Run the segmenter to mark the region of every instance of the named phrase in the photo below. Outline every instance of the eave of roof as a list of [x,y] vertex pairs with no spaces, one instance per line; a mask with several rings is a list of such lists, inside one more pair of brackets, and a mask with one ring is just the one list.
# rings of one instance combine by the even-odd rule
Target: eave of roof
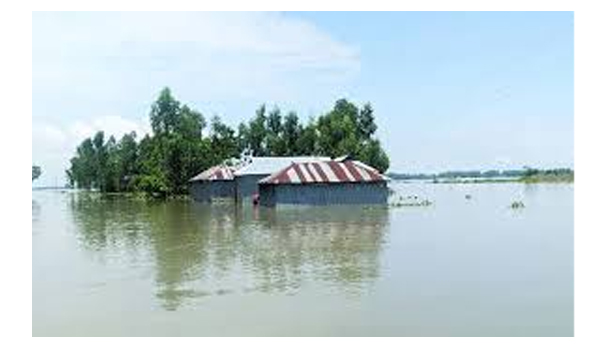
[[218,165],[210,168],[204,171],[190,179],[189,182],[202,181],[233,181],[234,177],[232,169],[224,165]]

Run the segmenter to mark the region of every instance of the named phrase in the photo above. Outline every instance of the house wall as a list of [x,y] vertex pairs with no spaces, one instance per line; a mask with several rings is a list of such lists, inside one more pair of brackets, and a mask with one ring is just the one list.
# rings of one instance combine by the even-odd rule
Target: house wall
[[254,194],[259,192],[258,181],[268,176],[267,174],[261,174],[259,175],[246,175],[236,176],[234,181],[236,186],[236,197],[238,202],[242,202],[244,199],[249,198]]
[[210,202],[210,189],[207,181],[195,181],[190,184],[189,189],[190,194],[195,201],[202,202]]
[[235,198],[235,182],[232,180],[215,180],[213,181],[194,181],[190,186],[190,193],[193,199],[199,202],[210,202],[214,198]]
[[277,204],[295,204],[318,205],[353,204],[387,204],[388,195],[387,182],[370,182],[368,183],[324,183],[302,184],[281,184],[277,185],[267,184],[260,185],[260,204],[266,206],[273,206]]
[[260,185],[259,188],[259,199],[260,205],[272,207],[276,204],[276,186],[274,185],[269,184],[267,185]]

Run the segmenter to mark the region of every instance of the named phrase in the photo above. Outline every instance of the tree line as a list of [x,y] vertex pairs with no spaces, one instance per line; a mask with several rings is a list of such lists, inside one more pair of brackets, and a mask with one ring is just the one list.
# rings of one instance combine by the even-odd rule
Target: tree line
[[167,195],[186,193],[189,179],[203,170],[230,159],[239,158],[244,154],[251,154],[255,156],[287,156],[314,155],[335,157],[349,155],[385,173],[389,166],[389,159],[375,135],[377,127],[372,106],[368,103],[360,107],[345,99],[337,100],[332,110],[303,124],[293,110],[284,114],[277,106],[269,110],[262,104],[249,121],[240,123],[235,130],[215,115],[208,124],[203,114],[178,101],[172,94],[169,88],[164,88],[151,106],[150,117],[152,132],[138,140],[135,132],[126,134],[119,140],[100,131],[92,137],[86,139],[78,146],[66,172],[69,184],[74,187],[99,190],[105,192],[124,192],[143,191],[154,194]]
[[540,176],[549,177],[573,177],[574,172],[571,168],[540,169],[528,167],[522,169],[500,170],[488,170],[484,171],[474,170],[467,170],[447,171],[439,173],[430,174],[426,173],[416,173],[412,174],[408,173],[388,173],[387,176],[395,180],[409,180],[450,179],[473,178],[482,178],[486,179],[495,178],[509,178],[525,180]]

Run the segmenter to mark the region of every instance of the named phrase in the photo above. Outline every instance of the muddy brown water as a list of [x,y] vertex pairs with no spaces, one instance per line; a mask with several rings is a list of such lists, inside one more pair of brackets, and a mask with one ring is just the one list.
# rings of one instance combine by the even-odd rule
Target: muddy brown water
[[[573,336],[573,184],[392,184],[398,194],[431,200],[432,205],[388,208],[350,207],[257,208],[227,204],[202,205],[189,201],[154,202],[82,192],[32,191],[32,251],[33,311],[32,328],[34,336],[229,336]],[[523,201],[525,208],[510,209],[512,201]]]

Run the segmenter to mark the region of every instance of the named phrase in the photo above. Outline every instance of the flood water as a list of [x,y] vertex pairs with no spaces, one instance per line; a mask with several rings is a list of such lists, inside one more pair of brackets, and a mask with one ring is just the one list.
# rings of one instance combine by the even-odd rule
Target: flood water
[[[153,336],[157,335],[214,336],[573,336],[573,184],[393,184],[400,195],[413,195],[433,201],[431,206],[378,208],[338,207],[266,209],[222,204],[205,205],[183,200],[156,202],[82,192],[32,191],[32,226],[33,336]],[[523,201],[525,208],[510,209],[512,201]]]

